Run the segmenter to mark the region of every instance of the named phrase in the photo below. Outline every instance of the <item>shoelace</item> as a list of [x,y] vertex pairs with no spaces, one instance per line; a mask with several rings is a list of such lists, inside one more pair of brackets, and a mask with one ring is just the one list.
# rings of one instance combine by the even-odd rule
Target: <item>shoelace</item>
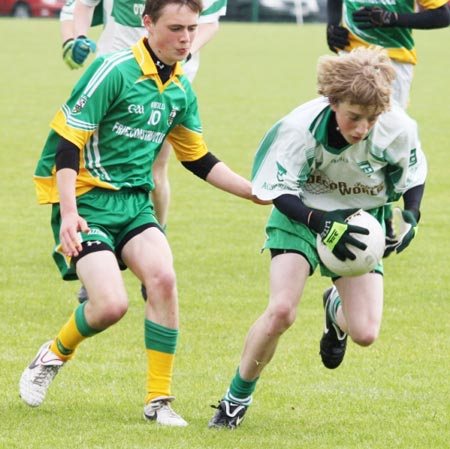
[[60,368],[59,366],[41,366],[37,375],[33,378],[33,383],[39,386],[44,386],[50,383],[50,382],[56,375]]
[[171,417],[178,418],[178,416],[174,410],[171,407],[168,402],[159,402],[160,406],[157,408],[155,408],[155,411],[163,409],[168,413]]

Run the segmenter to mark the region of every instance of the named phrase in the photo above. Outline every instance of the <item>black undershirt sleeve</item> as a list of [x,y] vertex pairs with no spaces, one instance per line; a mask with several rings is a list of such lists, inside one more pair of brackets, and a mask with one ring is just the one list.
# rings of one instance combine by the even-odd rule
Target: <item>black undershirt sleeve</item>
[[183,166],[197,176],[204,180],[206,179],[211,170],[216,164],[221,161],[215,157],[212,153],[209,152],[197,160],[188,162],[184,161],[181,162]]
[[[277,209],[289,218],[306,225],[312,229],[317,229],[317,223],[323,215],[323,211],[310,208],[304,204],[300,198],[296,196],[288,194],[284,194],[274,199],[273,204]],[[404,209],[411,211],[418,222],[420,219],[420,206],[424,191],[424,185],[420,185],[412,188],[403,194]]]
[[55,163],[57,171],[64,168],[70,168],[74,170],[78,173],[79,171],[79,165],[80,157],[79,148],[71,142],[61,137],[56,148]]
[[284,194],[274,199],[273,198],[273,203],[276,208],[285,215],[289,218],[301,223],[308,225],[308,216],[313,210],[305,205],[300,198],[294,195],[288,194]]
[[423,197],[425,185],[420,185],[414,187],[407,191],[403,195],[404,209],[412,212],[416,219],[418,223],[420,219],[420,209],[421,201]]
[[433,29],[447,27],[450,23],[450,9],[446,4],[438,8],[425,10],[415,13],[398,13],[395,26],[406,28],[421,29]]
[[339,25],[341,24],[342,14],[342,8],[343,4],[342,0],[327,0],[327,23],[330,24],[335,25]]

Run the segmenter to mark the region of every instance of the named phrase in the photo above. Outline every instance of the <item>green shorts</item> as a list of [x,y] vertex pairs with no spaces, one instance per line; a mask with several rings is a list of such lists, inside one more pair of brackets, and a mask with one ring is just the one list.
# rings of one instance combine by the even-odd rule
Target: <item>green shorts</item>
[[[273,249],[299,252],[303,255],[310,265],[310,274],[311,276],[319,264],[321,275],[332,278],[340,277],[326,268],[321,262],[317,253],[316,238],[317,234],[311,230],[305,225],[290,219],[274,207],[267,223],[266,228],[266,238],[263,249]],[[373,270],[383,275],[383,266],[381,261]],[[375,211],[382,214],[382,207]],[[378,220],[378,214],[374,214]]]
[[[135,189],[122,189],[118,191],[96,188],[77,198],[78,214],[85,219],[90,229],[89,233],[79,233],[82,242],[101,242],[103,248],[108,247],[116,256],[122,269],[126,268],[120,258],[120,252],[123,246],[131,236],[149,227],[154,226],[161,228],[156,218],[149,194],[143,190]],[[59,269],[64,280],[76,280],[77,276],[74,262],[62,253],[59,236],[61,220],[59,203],[53,205],[52,211],[51,224],[55,242],[53,257]]]

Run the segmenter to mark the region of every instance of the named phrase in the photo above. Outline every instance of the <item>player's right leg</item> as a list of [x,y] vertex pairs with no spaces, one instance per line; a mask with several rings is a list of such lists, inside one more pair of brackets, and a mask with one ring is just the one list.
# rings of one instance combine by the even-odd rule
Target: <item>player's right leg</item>
[[270,271],[270,297],[268,307],[253,325],[247,335],[239,367],[226,393],[218,405],[217,410],[209,422],[207,427],[214,428],[224,428],[234,429],[242,422],[244,415],[252,400],[252,395],[259,377],[263,370],[270,362],[276,350],[280,337],[295,321],[299,302],[307,278],[310,272],[310,264],[303,256],[295,252],[280,253],[272,252],[273,256]]
[[120,270],[113,252],[104,250],[90,253],[78,260],[77,271],[84,284],[88,287],[91,296],[90,300],[78,306],[58,333],[56,339],[45,343],[39,350],[32,362],[23,372],[19,384],[20,395],[24,402],[31,406],[38,406],[44,401],[48,388],[64,364],[73,357],[78,346],[83,340],[97,334],[116,322],[123,316],[127,309],[128,304]]

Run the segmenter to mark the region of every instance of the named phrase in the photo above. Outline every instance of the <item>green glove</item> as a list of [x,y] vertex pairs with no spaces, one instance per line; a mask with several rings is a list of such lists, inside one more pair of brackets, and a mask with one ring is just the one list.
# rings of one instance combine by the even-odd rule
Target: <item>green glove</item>
[[393,212],[394,218],[394,222],[398,228],[398,234],[395,239],[386,239],[386,244],[383,257],[387,257],[394,251],[398,254],[406,248],[417,234],[418,230],[418,224],[414,214],[408,210],[402,210],[399,208],[395,208]]
[[71,69],[77,69],[83,66],[82,65],[75,62],[72,58],[72,51],[74,43],[74,39],[69,39],[64,42],[63,47],[63,51],[62,56],[64,61],[68,66]]
[[71,58],[78,64],[83,64],[91,52],[93,54],[96,50],[96,45],[94,41],[84,36],[78,36],[73,43]]
[[369,230],[360,226],[348,225],[346,221],[351,215],[355,213],[358,209],[346,209],[344,210],[337,210],[326,212],[315,210],[311,212],[308,226],[319,234],[323,242],[332,252],[337,258],[343,261],[347,259],[353,260],[357,257],[348,249],[347,244],[352,245],[364,251],[368,246],[349,234],[354,233],[365,235],[369,235]]

